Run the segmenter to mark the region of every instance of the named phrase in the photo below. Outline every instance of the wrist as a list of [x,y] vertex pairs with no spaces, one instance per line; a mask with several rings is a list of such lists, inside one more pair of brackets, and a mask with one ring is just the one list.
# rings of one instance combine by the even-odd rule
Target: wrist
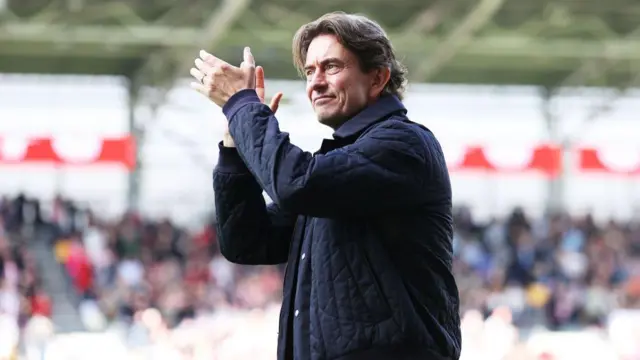
[[222,143],[224,147],[233,148],[235,148],[235,143],[229,132],[226,132],[223,136]]

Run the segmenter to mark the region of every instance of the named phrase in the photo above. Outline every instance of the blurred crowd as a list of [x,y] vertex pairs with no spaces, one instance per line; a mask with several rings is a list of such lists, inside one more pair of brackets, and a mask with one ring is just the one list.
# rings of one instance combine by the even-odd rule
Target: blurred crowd
[[[455,258],[454,266],[462,301],[462,311],[479,310],[487,316],[496,308],[505,307],[511,310],[514,324],[522,328],[542,326],[552,329],[563,329],[603,324],[608,314],[615,308],[640,308],[640,222],[617,223],[613,221],[598,225],[590,216],[576,217],[560,214],[543,219],[530,220],[522,210],[516,208],[508,218],[483,223],[475,222],[469,209],[461,208],[456,211],[454,248]],[[220,255],[213,223],[207,224],[201,231],[191,232],[177,226],[169,220],[155,221],[146,220],[132,213],[126,214],[116,221],[103,222],[89,210],[77,208],[73,203],[58,198],[54,204],[51,219],[60,230],[56,245],[56,253],[71,275],[79,295],[96,303],[108,320],[131,320],[139,311],[152,307],[159,310],[168,324],[173,325],[202,313],[210,313],[223,308],[263,308],[279,302],[283,269],[271,266],[250,267],[231,264]]]
[[[283,266],[242,266],[229,263],[219,253],[215,224],[209,222],[197,232],[182,228],[168,220],[148,220],[130,212],[113,221],[106,221],[88,209],[58,197],[42,216],[38,203],[21,198],[0,201],[0,318],[11,318],[18,327],[35,314],[50,317],[51,305],[38,280],[38,271],[26,245],[33,237],[33,227],[46,226],[51,231],[53,253],[70,281],[82,306],[84,323],[90,330],[115,329],[122,332],[133,348],[165,343],[170,332],[182,349],[191,341],[190,352],[229,348],[226,344],[246,341],[247,333],[266,334],[261,345],[271,355],[277,329],[277,310],[281,296]],[[470,209],[460,208],[455,213],[454,266],[460,292],[467,347],[475,345],[471,340],[478,326],[499,334],[503,345],[490,347],[494,352],[503,349],[504,353],[531,329],[569,330],[590,328],[605,329],[609,314],[618,309],[640,309],[640,221],[596,223],[589,215],[580,217],[558,214],[541,219],[531,219],[519,208],[507,217],[484,222],[474,221]],[[197,328],[204,337],[193,335]]]
[[455,216],[456,227],[454,245],[456,258],[455,269],[462,302],[462,311],[481,310],[485,315],[500,307],[511,309],[514,324],[521,328],[541,326],[554,330],[564,330],[589,326],[604,326],[609,312],[619,308],[640,309],[640,222],[617,223],[613,220],[597,226],[591,216],[573,217],[563,214],[552,215],[545,219],[529,220],[522,210],[517,209],[505,220],[493,220],[484,225],[476,223],[468,209],[460,209]]
[[[569,329],[578,327],[603,325],[609,313],[616,308],[640,308],[640,222],[617,223],[613,221],[598,225],[590,216],[576,217],[560,214],[543,219],[530,220],[522,210],[516,209],[508,218],[481,223],[476,222],[468,209],[460,208],[455,215],[454,264],[462,302],[462,311],[479,310],[486,316],[502,306],[511,310],[514,324],[521,328],[541,326],[551,329]],[[61,231],[56,244],[58,257],[66,266],[79,294],[86,299],[95,301],[108,320],[131,320],[139,311],[152,307],[159,310],[168,324],[174,325],[203,313],[210,313],[223,308],[263,308],[279,302],[282,282],[282,268],[270,266],[252,267],[233,265],[220,256],[214,223],[206,225],[200,232],[189,232],[168,221],[149,221],[130,213],[114,222],[102,222],[88,210],[76,208],[72,203],[58,199],[53,208],[52,219]]]
[[92,302],[100,311],[105,320],[98,322],[128,324],[136,319],[136,315],[149,308],[157,309],[168,326],[176,326],[186,320],[227,308],[264,308],[280,302],[282,283],[282,273],[280,268],[272,266],[248,267],[231,264],[220,255],[214,223],[208,224],[199,231],[191,232],[177,226],[169,220],[152,221],[144,219],[132,213],[125,214],[116,221],[102,221],[89,210],[79,208],[71,202],[57,198],[53,206],[52,220],[59,230],[55,243],[55,252],[59,262],[64,265],[79,296],[83,299],[85,305]]
[[29,249],[29,241],[33,239],[33,234],[36,228],[42,224],[39,203],[24,196],[13,198],[4,197],[0,199],[0,358],[15,354],[20,334],[38,317],[47,318],[51,317],[51,301],[43,289],[38,267],[32,253]]

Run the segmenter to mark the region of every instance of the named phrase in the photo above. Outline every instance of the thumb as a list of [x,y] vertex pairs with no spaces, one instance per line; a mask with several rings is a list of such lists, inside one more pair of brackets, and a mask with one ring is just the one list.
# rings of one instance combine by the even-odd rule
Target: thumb
[[275,94],[271,101],[270,106],[271,109],[274,114],[278,109],[279,107],[279,104],[283,96],[283,92],[279,92]]
[[243,61],[246,66],[255,67],[255,60],[253,56],[249,47],[245,47],[244,49],[243,60],[245,61]]
[[264,70],[261,66],[257,66],[255,69],[255,89],[260,100],[264,103],[265,97],[265,89],[264,74]]

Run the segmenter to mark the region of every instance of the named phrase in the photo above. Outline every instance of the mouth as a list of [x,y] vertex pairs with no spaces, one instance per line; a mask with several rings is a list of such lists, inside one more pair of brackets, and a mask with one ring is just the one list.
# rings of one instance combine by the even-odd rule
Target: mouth
[[321,105],[332,100],[335,97],[329,96],[320,96],[316,98],[313,100],[314,105]]

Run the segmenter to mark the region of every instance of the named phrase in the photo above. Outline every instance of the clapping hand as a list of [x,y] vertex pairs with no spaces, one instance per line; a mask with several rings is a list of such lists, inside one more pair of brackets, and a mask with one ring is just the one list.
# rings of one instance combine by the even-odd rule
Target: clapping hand
[[[240,91],[246,89],[255,89],[258,96],[263,104],[265,99],[264,69],[260,66],[256,67],[254,58],[247,46],[244,50],[243,61],[239,67],[235,67],[205,51],[201,50],[198,58],[194,62],[196,67],[191,69],[190,73],[198,81],[192,83],[191,87],[207,97],[219,106],[223,107],[232,95]],[[278,92],[271,101],[270,107],[273,112],[277,111],[283,93]]]
[[[265,79],[264,70],[261,66],[257,66],[255,74],[256,78],[256,86],[255,90],[262,103],[266,102],[265,101]],[[281,92],[277,92],[271,100],[270,105],[269,105],[273,113],[277,111],[281,99],[284,93]]]

